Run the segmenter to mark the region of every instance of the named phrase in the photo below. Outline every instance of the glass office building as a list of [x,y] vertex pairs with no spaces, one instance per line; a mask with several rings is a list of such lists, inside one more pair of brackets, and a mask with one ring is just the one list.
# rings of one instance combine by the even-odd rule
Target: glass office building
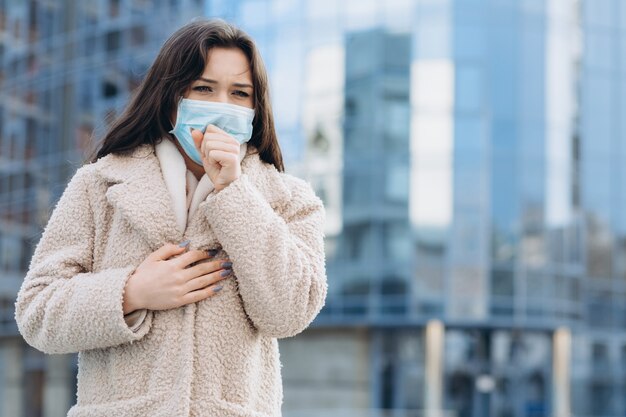
[[0,1],[0,416],[62,416],[75,401],[76,355],[44,355],[25,345],[18,334],[14,318],[14,302],[42,228],[71,176],[91,146],[92,136],[100,136],[108,123],[122,108],[154,58],[157,49],[173,29],[193,17],[203,13],[203,3],[197,1],[155,2],[147,1]]
[[[197,15],[222,17],[243,27],[258,43],[270,74],[272,99],[287,171],[310,181],[327,207],[326,243],[329,290],[326,305],[309,330],[295,338],[281,340],[286,416],[359,415],[358,409],[444,409],[456,416],[547,416],[566,410],[578,415],[609,416],[626,413],[626,237],[626,121],[625,87],[626,5],[620,0],[204,0],[193,1],[103,0],[86,2],[0,1],[0,358],[0,415],[51,415],[74,401],[74,359],[41,355],[21,343],[13,321],[13,301],[42,225],[89,142],[124,105],[165,38],[182,23]],[[559,334],[565,330],[573,338],[560,349]],[[570,364],[568,373],[561,370],[562,360]]]

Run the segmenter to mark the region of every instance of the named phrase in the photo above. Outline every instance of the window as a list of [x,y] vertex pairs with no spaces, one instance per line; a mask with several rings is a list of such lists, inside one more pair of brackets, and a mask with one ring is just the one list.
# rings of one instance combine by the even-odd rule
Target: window
[[500,296],[513,297],[515,293],[514,282],[514,273],[512,269],[507,268],[505,269],[493,269],[491,272],[491,292],[493,295]]
[[398,203],[408,203],[409,187],[409,168],[406,163],[392,162],[385,174],[385,196],[387,201]]
[[365,249],[371,227],[369,224],[362,223],[360,224],[345,225],[343,236],[345,242],[344,247],[347,259],[356,260],[365,258]]
[[111,53],[119,50],[121,43],[121,36],[119,31],[112,31],[106,34],[105,43],[105,49],[107,53]]

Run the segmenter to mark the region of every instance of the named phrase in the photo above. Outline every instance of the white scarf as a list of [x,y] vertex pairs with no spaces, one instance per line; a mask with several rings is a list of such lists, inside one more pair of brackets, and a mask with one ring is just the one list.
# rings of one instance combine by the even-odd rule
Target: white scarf
[[[160,163],[162,173],[173,203],[173,207],[176,217],[178,226],[181,232],[184,233],[188,221],[192,216],[201,202],[213,191],[214,186],[211,180],[206,173],[198,181],[192,171],[187,169],[184,158],[174,143],[169,138],[163,138],[160,143],[155,145],[155,151]],[[247,143],[243,143],[240,148],[240,163],[246,154]]]

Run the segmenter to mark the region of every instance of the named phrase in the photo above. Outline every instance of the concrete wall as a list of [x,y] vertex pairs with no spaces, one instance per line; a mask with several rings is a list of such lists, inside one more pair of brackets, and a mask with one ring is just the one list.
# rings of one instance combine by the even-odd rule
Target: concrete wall
[[309,329],[293,338],[279,339],[279,347],[281,355],[284,396],[283,411],[286,417],[306,410],[331,408],[368,408],[370,404],[370,380],[369,337],[367,329]]
[[0,382],[0,416],[20,416],[23,414],[22,407],[23,373],[23,348],[21,339],[17,338],[5,338],[0,341],[0,357],[2,358],[0,364],[0,378],[3,382]]

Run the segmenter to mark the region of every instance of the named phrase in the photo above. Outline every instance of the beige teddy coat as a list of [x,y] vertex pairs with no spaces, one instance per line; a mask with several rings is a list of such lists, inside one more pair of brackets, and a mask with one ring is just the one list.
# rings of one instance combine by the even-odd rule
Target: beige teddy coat
[[[273,165],[263,162],[253,146],[249,146],[241,163],[241,176],[219,192],[209,194],[189,220],[184,234],[177,226],[172,204],[153,145],[143,144],[126,155],[111,154],[78,168],[57,203],[38,243],[16,301],[15,319],[26,342],[42,352],[53,354],[79,352],[77,403],[69,410],[69,417],[174,417],[178,416],[253,417],[280,416],[283,396],[278,338],[292,337],[307,328],[324,305],[327,292],[323,235],[325,211],[322,203],[305,180],[277,171]],[[135,332],[125,322],[122,307],[124,286],[131,273],[150,253],[167,243],[178,243],[189,238],[191,249],[220,249],[216,259],[229,258],[233,263],[233,276],[224,280],[224,290],[202,301],[174,309],[149,312]]]

